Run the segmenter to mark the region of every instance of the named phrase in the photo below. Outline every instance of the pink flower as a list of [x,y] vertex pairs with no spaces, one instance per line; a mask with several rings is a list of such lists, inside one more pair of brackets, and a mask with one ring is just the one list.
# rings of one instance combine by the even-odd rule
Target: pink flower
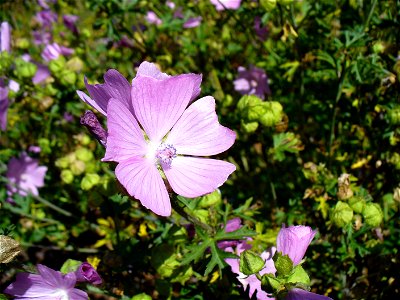
[[1,77],[0,80],[0,130],[1,130],[5,131],[7,127],[7,116],[9,104],[8,93],[9,93],[8,86],[5,85],[4,81]]
[[151,24],[160,25],[162,24],[162,20],[152,11],[148,11],[145,18],[147,22]]
[[7,171],[7,178],[10,183],[8,186],[8,195],[11,196],[12,194],[17,193],[22,196],[26,196],[29,192],[37,196],[38,194],[38,188],[44,186],[44,178],[48,167],[38,165],[38,160],[29,157],[26,153],[22,153],[19,158],[11,158],[8,164]]
[[8,22],[2,22],[0,28],[0,52],[4,51],[9,52],[10,52],[11,48],[10,43],[11,45],[11,27]]
[[316,230],[312,230],[309,226],[298,225],[298,226],[283,227],[280,231],[277,238],[277,251],[289,256],[292,261],[294,265],[298,265],[302,260],[309,245],[316,234]]
[[152,64],[145,62],[132,84],[131,98],[132,108],[117,99],[110,99],[107,108],[107,118],[108,132],[106,154],[102,161],[113,161],[118,162],[115,172],[118,179],[126,189],[130,195],[136,198],[146,207],[158,215],[167,216],[171,215],[171,206],[168,192],[160,172],[162,170],[171,187],[176,193],[185,197],[194,198],[211,192],[223,184],[235,169],[233,164],[219,160],[197,157],[215,155],[227,150],[233,145],[235,138],[235,132],[219,124],[215,109],[215,99],[210,96],[204,97],[196,101],[187,107],[191,101],[200,92],[201,75],[191,74],[184,74],[176,76],[169,76],[161,72]]
[[[233,273],[238,274],[237,278],[242,285],[245,291],[249,285],[249,297],[251,298],[256,291],[256,300],[265,300],[276,299],[273,297],[269,296],[266,292],[262,290],[261,285],[261,281],[257,278],[255,274],[249,276],[244,274],[239,271],[239,266],[240,260],[235,258],[228,258],[224,260],[230,266]],[[265,262],[265,266],[258,274],[262,275],[270,273],[275,274],[276,270],[272,258],[276,250],[274,247],[268,250],[263,252],[261,255]],[[235,253],[238,255],[245,250],[251,249],[251,246],[245,242],[243,242],[237,246]],[[234,251],[231,249],[232,253]]]
[[15,282],[11,283],[4,291],[4,293],[14,296],[14,299],[26,300],[30,299],[53,300],[57,299],[68,300],[87,300],[88,296],[86,292],[74,288],[76,281],[76,277],[74,273],[69,273],[65,275],[58,271],[53,270],[43,265],[38,264],[37,267],[39,274],[21,273],[18,274]]
[[216,8],[219,11],[227,9],[231,9],[235,10],[239,8],[241,3],[241,0],[210,0],[210,1]]
[[57,43],[52,43],[54,44],[48,44],[44,49],[41,54],[43,59],[48,62],[49,61],[56,59],[61,55],[68,56],[72,54],[73,54],[74,50],[70,48],[58,45]]
[[292,288],[288,293],[285,299],[286,300],[332,300],[332,298],[325,296],[306,291],[301,289],[296,288]]
[[265,98],[265,94],[271,94],[270,87],[269,89],[268,79],[267,75],[263,69],[257,67],[251,66],[247,69],[241,66],[238,69],[238,74],[237,78],[234,82],[234,89],[243,95],[251,95],[253,94],[263,99]]
[[194,28],[200,25],[202,20],[202,17],[191,17],[193,18],[189,18],[183,25],[183,28]]
[[[237,230],[241,228],[242,227],[241,220],[241,219],[237,217],[238,218],[234,218],[227,221],[225,228],[225,232],[232,232]],[[231,240],[227,241],[221,241],[217,244],[220,249],[224,249],[230,247],[237,246],[239,243],[239,241],[235,240]]]

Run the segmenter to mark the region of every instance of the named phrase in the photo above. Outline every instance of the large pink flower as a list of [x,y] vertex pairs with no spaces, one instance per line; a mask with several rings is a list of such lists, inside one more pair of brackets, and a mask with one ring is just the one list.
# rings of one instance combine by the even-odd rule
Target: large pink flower
[[160,72],[155,66],[149,63],[144,63],[142,69],[132,82],[131,105],[127,105],[120,100],[111,98],[108,102],[107,111],[107,119],[108,133],[106,153],[102,161],[113,161],[118,162],[115,173],[118,179],[126,189],[130,195],[140,200],[143,205],[159,215],[166,216],[171,215],[171,205],[167,189],[160,171],[162,171],[172,188],[177,194],[191,198],[200,196],[211,192],[223,184],[235,169],[233,164],[219,160],[196,157],[214,155],[225,151],[233,145],[235,138],[235,132],[219,124],[215,109],[215,99],[209,96],[199,99],[187,107],[193,98],[199,94],[201,79],[201,75],[189,74],[170,76]]

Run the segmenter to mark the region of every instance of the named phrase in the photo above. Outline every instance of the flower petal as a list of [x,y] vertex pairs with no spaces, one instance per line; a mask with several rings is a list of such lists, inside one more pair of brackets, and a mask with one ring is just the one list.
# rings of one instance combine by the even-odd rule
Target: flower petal
[[65,288],[69,289],[74,287],[76,282],[76,277],[74,273],[70,273],[66,275],[63,275],[60,271],[56,271],[43,265],[39,264],[38,263],[37,268],[42,279],[45,282],[49,285],[54,287],[55,288]]
[[332,298],[325,296],[306,291],[298,288],[292,288],[288,293],[285,299],[288,300],[332,300]]
[[105,156],[101,161],[115,161],[120,162],[134,156],[143,156],[146,152],[147,146],[142,131],[132,113],[125,105],[115,99],[111,99],[108,106],[107,124],[108,128],[108,133]]
[[104,115],[107,115],[107,108],[109,100],[112,98],[116,99],[125,105],[129,108],[131,108],[130,94],[131,86],[124,76],[120,74],[117,70],[111,69],[105,73],[104,78],[105,84],[93,84],[95,85],[88,84],[86,77],[85,80],[85,85],[89,93],[92,98],[89,97],[81,91],[76,91],[81,99],[96,109]]
[[163,166],[164,172],[172,188],[176,193],[185,197],[194,198],[212,192],[226,181],[228,177],[236,168],[233,164],[220,160],[192,157],[177,156],[179,157],[174,158],[170,167],[166,166]]
[[195,74],[183,74],[185,75],[173,76],[164,80],[157,80],[151,77],[144,76],[140,76],[135,79],[132,89],[132,102],[136,117],[149,137],[152,142],[159,142],[173,126],[183,113],[190,101],[197,78]]
[[150,62],[145,61],[141,63],[137,71],[137,75],[135,76],[145,76],[154,78],[160,80],[162,80],[170,77],[168,74],[164,73],[162,73],[154,63],[150,63]]
[[151,210],[155,213],[162,216],[169,216],[171,213],[171,206],[169,196],[166,187],[160,174],[157,168],[153,162],[145,158],[135,157],[119,163],[115,171],[117,178],[126,189],[130,195],[141,201],[142,205]]
[[166,143],[174,145],[178,154],[201,156],[206,156],[218,154],[230,148],[234,143],[236,136],[235,132],[219,124],[217,115],[215,111],[215,101],[213,97],[207,96],[196,101],[188,107],[172,129],[167,138]]

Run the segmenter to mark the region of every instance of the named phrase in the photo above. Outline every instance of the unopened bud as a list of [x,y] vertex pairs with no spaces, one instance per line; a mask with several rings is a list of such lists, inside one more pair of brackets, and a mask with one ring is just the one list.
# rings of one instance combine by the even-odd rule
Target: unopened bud
[[92,160],[94,157],[93,152],[86,148],[80,148],[75,151],[76,157],[80,160],[84,162],[88,162]]
[[92,111],[88,110],[87,110],[81,118],[80,123],[86,127],[95,138],[99,141],[101,145],[105,147],[106,146],[107,134],[106,130],[102,127],[96,116]]
[[375,203],[367,203],[362,213],[363,216],[366,224],[372,227],[377,227],[381,224],[383,217],[383,213],[379,204]]
[[244,250],[240,255],[240,263],[239,268],[240,272],[246,275],[250,275],[255,274],[262,270],[264,268],[265,264],[264,260],[258,255],[255,253],[249,250]]
[[72,182],[74,178],[74,174],[70,171],[72,170],[63,170],[60,175],[61,176],[61,180],[65,183],[68,184],[72,183]]
[[362,213],[362,212],[364,208],[366,203],[363,197],[359,196],[352,196],[348,201],[348,202],[350,206],[354,211],[354,212],[358,213]]
[[341,201],[338,201],[336,205],[333,209],[330,216],[331,220],[335,225],[339,227],[343,227],[351,222],[353,217],[353,211],[351,207],[348,204]]
[[85,163],[83,161],[77,160],[70,165],[70,168],[73,174],[75,175],[79,175],[83,173],[85,171],[86,167]]
[[86,174],[82,180],[81,183],[81,188],[84,190],[90,190],[93,186],[97,185],[100,181],[100,176],[97,174],[93,174],[93,173],[91,174]]

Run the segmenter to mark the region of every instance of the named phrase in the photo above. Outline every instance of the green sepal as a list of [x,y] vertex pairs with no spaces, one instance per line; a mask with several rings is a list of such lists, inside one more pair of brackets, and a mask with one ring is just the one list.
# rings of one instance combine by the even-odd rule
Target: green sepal
[[288,255],[284,255],[280,252],[276,252],[274,256],[273,255],[273,260],[275,264],[275,267],[277,271],[277,277],[285,276],[289,276],[291,273],[293,269],[293,263],[291,259],[290,259]]
[[282,288],[283,286],[280,280],[275,277],[274,274],[270,273],[268,274],[264,274],[262,277],[261,281],[262,289],[266,292],[270,294],[274,294],[279,292]]
[[289,276],[286,281],[288,283],[292,283],[296,284],[300,283],[305,285],[308,286],[310,285],[310,279],[308,275],[301,265],[298,265],[293,268],[292,272]]
[[252,251],[248,250],[244,250],[240,255],[240,261],[239,268],[240,272],[246,275],[251,275],[257,273],[263,269],[265,264],[265,261],[257,254]]

